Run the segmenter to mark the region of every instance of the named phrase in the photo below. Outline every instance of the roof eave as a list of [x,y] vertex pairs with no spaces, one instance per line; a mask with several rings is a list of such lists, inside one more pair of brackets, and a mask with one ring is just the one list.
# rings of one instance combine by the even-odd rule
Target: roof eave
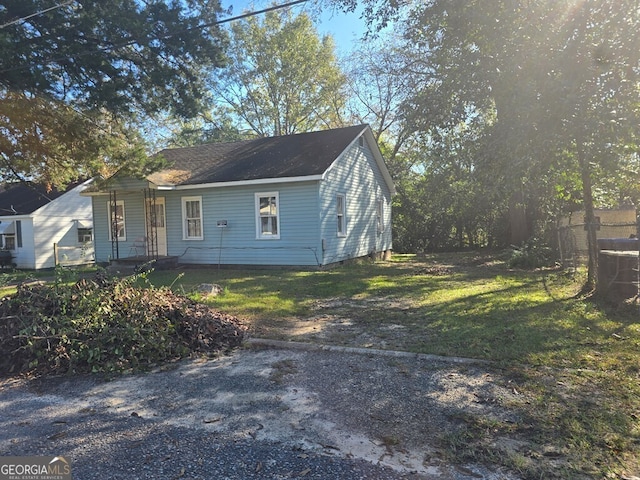
[[264,185],[280,183],[293,183],[315,181],[319,181],[323,179],[323,174],[314,175],[291,177],[283,177],[248,180],[231,181],[194,184],[168,186],[158,186],[158,190],[189,190],[205,188],[217,188],[243,186],[247,186]]
[[26,213],[20,213],[22,214],[8,215],[0,215],[0,222],[9,221],[22,220],[26,220],[33,219],[35,215]]
[[371,128],[367,127],[364,133],[367,137],[370,146],[372,145],[376,146],[372,150],[374,157],[376,161],[389,190],[391,195],[395,195],[397,192],[393,180],[382,155],[377,142],[374,137]]

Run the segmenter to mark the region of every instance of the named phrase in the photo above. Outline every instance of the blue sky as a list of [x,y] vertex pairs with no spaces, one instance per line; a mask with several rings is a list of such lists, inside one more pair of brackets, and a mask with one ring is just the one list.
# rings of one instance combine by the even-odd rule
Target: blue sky
[[[326,10],[320,13],[319,18],[317,14],[318,10],[314,2],[308,2],[292,7],[294,13],[298,13],[307,12],[316,22],[316,27],[320,35],[331,34],[335,40],[338,54],[343,55],[352,50],[352,44],[359,41],[366,31],[366,25],[363,19],[360,18],[360,12],[346,13],[337,10],[331,11]],[[243,13],[247,10],[252,11],[268,8],[274,4],[273,0],[221,0],[222,8],[233,7],[233,16],[239,15]],[[277,4],[286,4],[288,0],[278,0]]]

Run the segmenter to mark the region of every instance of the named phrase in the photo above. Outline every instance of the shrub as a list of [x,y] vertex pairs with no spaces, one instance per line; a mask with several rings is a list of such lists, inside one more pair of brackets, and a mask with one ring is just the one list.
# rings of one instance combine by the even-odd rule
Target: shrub
[[535,238],[525,242],[521,247],[512,247],[511,255],[508,261],[509,267],[514,268],[532,269],[553,265],[553,254],[552,249],[545,244],[540,240]]

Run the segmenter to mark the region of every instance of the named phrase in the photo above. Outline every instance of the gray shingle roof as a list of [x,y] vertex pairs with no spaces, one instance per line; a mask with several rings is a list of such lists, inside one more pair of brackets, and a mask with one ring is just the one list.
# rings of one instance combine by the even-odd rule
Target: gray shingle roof
[[283,178],[312,176],[323,174],[346,148],[367,128],[365,124],[337,129],[227,143],[209,144],[191,147],[162,150],[159,154],[167,160],[169,165],[166,169],[149,176],[149,180],[157,184],[192,185]]
[[64,194],[66,192],[78,185],[77,183],[70,185],[66,190],[60,191],[55,188],[48,190],[45,186],[29,182],[19,182],[3,186],[5,187],[0,193],[0,216],[30,214]]

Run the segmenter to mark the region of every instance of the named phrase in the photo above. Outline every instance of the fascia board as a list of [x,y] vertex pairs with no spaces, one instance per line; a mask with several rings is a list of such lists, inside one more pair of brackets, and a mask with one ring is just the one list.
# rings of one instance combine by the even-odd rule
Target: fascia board
[[309,175],[311,176],[290,177],[272,178],[266,179],[248,180],[224,182],[205,183],[201,184],[177,185],[158,185],[157,190],[187,190],[213,188],[233,187],[242,186],[252,186],[282,183],[293,183],[313,181],[318,181],[323,179],[323,175]]
[[368,126],[365,133],[370,146],[372,145],[376,146],[372,150],[375,160],[390,191],[391,195],[395,195],[397,192],[393,180],[387,167],[381,152],[377,143],[370,128]]

